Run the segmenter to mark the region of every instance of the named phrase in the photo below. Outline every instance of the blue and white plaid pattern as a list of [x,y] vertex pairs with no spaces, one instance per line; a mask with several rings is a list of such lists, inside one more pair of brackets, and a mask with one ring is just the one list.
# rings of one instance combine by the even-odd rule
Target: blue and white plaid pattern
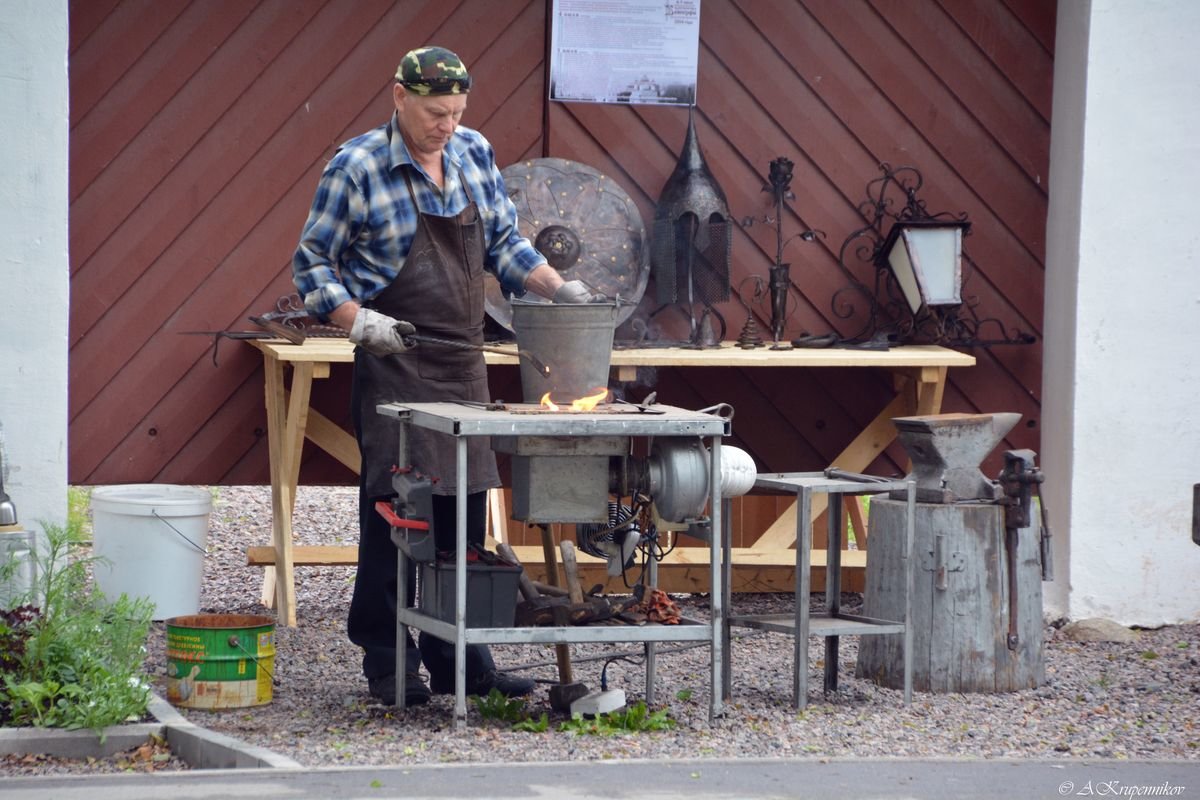
[[[414,165],[393,118],[390,123],[343,143],[323,173],[293,261],[293,280],[309,312],[323,318],[347,300],[367,301],[385,288],[399,273],[416,231],[418,212],[440,216],[456,216],[470,202],[463,183],[464,178],[478,207],[485,232],[485,266],[511,294],[523,295],[526,276],[545,259],[518,231],[516,208],[508,197],[490,145],[479,132],[459,126],[446,148],[448,160],[442,193]],[[409,169],[418,205],[414,207],[403,169]]]

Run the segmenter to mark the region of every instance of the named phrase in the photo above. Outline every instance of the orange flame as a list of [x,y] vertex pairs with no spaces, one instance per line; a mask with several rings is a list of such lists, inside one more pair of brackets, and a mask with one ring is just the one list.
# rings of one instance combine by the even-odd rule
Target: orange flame
[[603,387],[596,387],[595,393],[572,401],[570,408],[571,411],[579,411],[584,412],[593,410],[598,405],[606,399],[608,395],[608,390]]
[[[595,393],[571,401],[568,411],[573,412],[587,412],[592,410],[606,399],[609,391],[603,387],[596,387]],[[550,399],[550,392],[546,392],[541,399],[540,403],[541,407],[553,411],[559,411],[564,410]]]

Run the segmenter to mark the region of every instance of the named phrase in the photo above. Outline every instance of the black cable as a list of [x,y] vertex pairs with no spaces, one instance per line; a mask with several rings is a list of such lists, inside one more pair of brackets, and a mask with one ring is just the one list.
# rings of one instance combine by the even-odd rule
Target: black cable
[[602,667],[600,679],[600,685],[601,691],[607,691],[607,669],[609,665],[617,661],[624,661],[632,664],[636,666],[643,666],[645,663],[645,657],[638,658],[634,656],[622,654],[610,657],[604,663]]

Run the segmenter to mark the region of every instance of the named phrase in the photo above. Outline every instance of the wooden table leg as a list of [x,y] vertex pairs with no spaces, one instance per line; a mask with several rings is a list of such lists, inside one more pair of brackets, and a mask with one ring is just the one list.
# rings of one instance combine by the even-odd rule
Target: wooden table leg
[[[284,437],[284,430],[286,419],[286,398],[282,362],[264,352],[264,374],[265,404],[267,420],[268,460],[272,499],[272,546],[276,551],[276,563],[282,535],[282,523],[277,509],[280,503],[280,470],[282,465],[280,451]],[[260,600],[265,607],[276,608],[276,570],[273,565],[264,567],[264,576]]]
[[293,365],[292,390],[289,397],[284,387],[283,363],[268,357],[264,363],[272,493],[272,534],[275,553],[275,566],[273,572],[264,578],[264,594],[269,582],[274,581],[275,605],[279,617],[290,627],[296,627],[292,517],[314,372],[313,363],[297,362]]
[[915,415],[931,415],[940,413],[943,398],[948,367],[925,367],[920,369],[919,373],[913,376],[913,381],[916,394],[915,409]]
[[[549,585],[557,587],[561,585],[558,572],[556,550],[550,525],[542,523],[541,530],[544,562],[547,581]],[[555,651],[560,683],[565,684],[573,683],[573,672],[570,658],[569,645],[563,643],[555,645]]]

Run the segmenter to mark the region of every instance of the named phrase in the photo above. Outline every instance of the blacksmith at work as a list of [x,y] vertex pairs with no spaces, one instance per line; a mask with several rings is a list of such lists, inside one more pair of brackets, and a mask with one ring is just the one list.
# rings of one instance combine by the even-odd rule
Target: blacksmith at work
[[[374,509],[375,502],[393,495],[390,470],[397,460],[397,420],[375,413],[379,402],[489,401],[485,364],[481,351],[405,342],[405,336],[416,332],[477,344],[483,344],[485,269],[516,297],[530,291],[559,303],[589,302],[593,296],[581,281],[565,281],[518,230],[517,212],[506,192],[490,143],[478,132],[460,125],[473,81],[459,56],[441,47],[423,47],[408,52],[399,63],[392,92],[395,111],[387,123],[342,144],[324,170],[293,261],[293,279],[309,313],[347,329],[355,348],[352,413],[361,455],[358,570],[348,620],[349,639],[364,650],[362,668],[371,695],[385,705],[395,704],[396,558],[389,525]],[[454,440],[414,427],[408,437],[410,463],[435,478],[433,520],[439,550],[454,550],[456,474]],[[454,692],[454,645],[422,632],[417,649],[409,632],[404,695],[408,706],[428,702],[431,692]],[[495,460],[485,438],[470,437],[468,459],[468,542],[483,544],[487,490],[500,485]],[[511,697],[530,693],[534,682],[498,670],[486,645],[467,646],[467,693],[484,696],[493,688]],[[417,671],[422,661],[431,676],[428,689]]]

